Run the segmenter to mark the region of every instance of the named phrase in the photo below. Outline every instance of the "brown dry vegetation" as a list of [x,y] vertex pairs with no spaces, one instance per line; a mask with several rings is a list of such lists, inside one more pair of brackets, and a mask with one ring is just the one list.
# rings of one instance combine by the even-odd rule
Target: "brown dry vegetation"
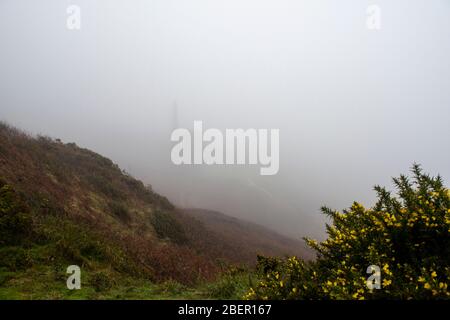
[[[210,256],[216,256],[219,253],[234,262],[244,262],[250,265],[255,265],[257,255],[272,256],[276,256],[295,255],[307,260],[313,259],[315,255],[312,250],[306,247],[303,241],[288,238],[259,225],[228,216],[219,212],[201,209],[182,209],[178,219],[188,221],[194,219],[196,223],[189,222],[183,224],[194,230],[191,232],[187,232],[189,239]],[[208,234],[207,240],[213,239],[213,241],[206,241],[201,232],[195,232],[195,225],[199,229],[206,226]]]

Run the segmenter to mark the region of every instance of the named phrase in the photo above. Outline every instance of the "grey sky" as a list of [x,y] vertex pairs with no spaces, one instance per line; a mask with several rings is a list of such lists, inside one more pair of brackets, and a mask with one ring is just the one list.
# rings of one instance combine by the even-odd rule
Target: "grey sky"
[[[406,171],[415,160],[433,174],[440,172],[447,181],[450,177],[449,125],[450,113],[450,6],[449,0],[409,1],[365,1],[211,0],[95,1],[91,0],[49,1],[0,0],[0,118],[28,131],[58,137],[67,142],[71,141],[110,157],[122,167],[180,205],[215,209],[267,225],[294,236],[321,235],[324,219],[318,212],[323,204],[339,209],[349,206],[354,199],[369,205],[374,201],[373,184],[390,185],[390,177]],[[278,175],[261,177],[258,167],[175,167],[170,161],[170,135],[173,125],[174,102],[178,107],[178,124],[192,130],[193,120],[202,120],[207,128],[280,128],[280,170]],[[381,31],[371,31],[366,28],[366,9],[369,4],[378,4],[382,10]],[[81,7],[81,31],[71,31],[66,28],[66,9],[71,3]]]

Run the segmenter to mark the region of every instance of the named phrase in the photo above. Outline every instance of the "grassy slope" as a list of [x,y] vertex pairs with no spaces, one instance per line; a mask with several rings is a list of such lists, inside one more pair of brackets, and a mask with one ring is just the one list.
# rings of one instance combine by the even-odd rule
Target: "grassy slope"
[[[80,148],[72,143],[67,144],[44,137],[32,137],[5,124],[0,124],[0,298],[183,298],[235,297],[249,279],[245,272],[235,272],[217,277],[222,271],[218,260],[239,263],[250,263],[249,252],[258,251],[253,247],[237,247],[213,229],[208,229],[201,221],[177,211],[170,202],[121,170],[110,160],[88,150]],[[79,265],[82,269],[82,290],[70,291],[65,288],[66,267],[73,264]]]

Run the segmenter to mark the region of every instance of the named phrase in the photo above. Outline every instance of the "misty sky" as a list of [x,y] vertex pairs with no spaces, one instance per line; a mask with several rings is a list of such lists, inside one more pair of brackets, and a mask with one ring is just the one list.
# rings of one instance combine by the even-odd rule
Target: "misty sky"
[[[0,0],[0,119],[33,133],[41,133],[89,148],[106,156],[180,206],[214,209],[266,225],[295,237],[322,235],[324,218],[318,210],[323,204],[338,209],[349,207],[354,199],[370,206],[374,200],[373,184],[390,185],[390,178],[408,170],[414,161],[422,164],[429,173],[441,173],[447,183],[450,178],[450,0],[410,1],[318,0],[138,0],[66,0]],[[170,162],[170,135],[175,124],[192,130],[194,120],[202,120],[206,128],[280,128],[280,172],[274,176],[259,176],[259,166],[218,166],[177,167]],[[369,30],[366,26],[366,7],[375,3],[382,9],[381,30]],[[81,30],[66,29],[67,7],[72,4],[81,7]]]

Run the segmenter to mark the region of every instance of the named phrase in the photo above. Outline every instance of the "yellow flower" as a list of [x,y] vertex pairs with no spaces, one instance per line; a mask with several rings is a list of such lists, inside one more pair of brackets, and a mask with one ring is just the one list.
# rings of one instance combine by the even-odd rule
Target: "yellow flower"
[[431,274],[431,275],[433,278],[437,277],[437,275],[435,271],[434,270]]
[[384,288],[385,287],[389,286],[392,282],[391,280],[384,279],[382,285],[383,283]]
[[429,283],[425,283],[424,286],[424,288],[428,290],[432,288],[431,287]]

